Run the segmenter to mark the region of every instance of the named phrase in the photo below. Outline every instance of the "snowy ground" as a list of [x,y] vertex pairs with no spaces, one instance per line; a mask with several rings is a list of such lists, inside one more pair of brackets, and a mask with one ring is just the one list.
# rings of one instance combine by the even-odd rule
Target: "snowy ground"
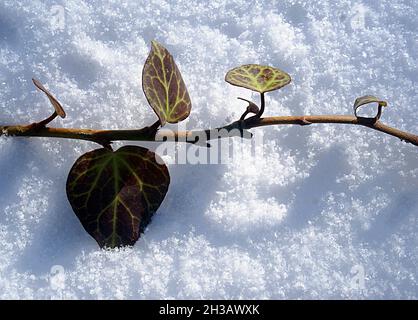
[[[276,127],[252,130],[257,135],[265,134],[264,158],[249,157],[223,165],[170,165],[172,182],[166,198],[147,231],[133,248],[116,251],[100,250],[95,242],[83,229],[70,207],[65,194],[66,175],[77,157],[96,146],[87,142],[46,139],[0,139],[0,298],[268,298],[418,298],[418,169],[417,148],[371,130],[349,126],[317,125],[306,127]],[[187,128],[219,126],[239,117],[245,106],[236,96],[252,97],[249,91],[227,85],[223,79],[227,69],[246,63],[261,63],[276,66],[290,73],[293,80],[290,85],[267,96],[267,115],[307,114],[351,114],[354,99],[367,93],[389,100],[382,121],[399,128],[418,133],[416,106],[418,99],[418,15],[415,1],[241,1],[142,1],[80,1],[0,0],[0,124],[27,123],[46,117],[51,110],[46,98],[31,84],[31,77],[36,76],[63,102],[68,118],[54,123],[58,126],[97,128],[135,128],[150,124],[156,119],[141,90],[141,70],[153,38],[162,43],[174,54],[189,90],[194,107]]]

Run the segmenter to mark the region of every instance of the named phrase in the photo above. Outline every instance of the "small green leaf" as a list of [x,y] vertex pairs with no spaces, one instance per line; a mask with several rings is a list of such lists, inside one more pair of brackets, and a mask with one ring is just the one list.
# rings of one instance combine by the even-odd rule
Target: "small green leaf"
[[86,153],[77,160],[70,171],[67,181],[67,196],[72,207],[85,229],[98,243],[102,247],[117,247],[135,244],[139,237],[149,223],[162,202],[167,192],[170,181],[169,173],[167,167],[157,155],[147,149],[136,146],[126,146],[114,151],[103,148]]
[[191,109],[191,101],[187,89],[180,72],[171,54],[162,45],[155,41],[152,41],[152,47],[143,69],[142,78],[142,84],[145,95],[149,103],[159,118],[161,125],[167,123],[176,123],[185,119],[189,116]]
[[382,106],[386,107],[387,106],[387,102],[376,97],[371,95],[366,95],[356,99],[354,105],[354,112],[356,117],[357,115],[357,111],[360,106],[371,103],[378,103],[378,106]]
[[39,80],[33,78],[32,80],[34,84],[40,91],[44,92],[50,101],[50,102],[54,108],[57,115],[58,115],[62,118],[66,118],[66,114],[63,108],[56,98],[45,88]]
[[290,83],[291,79],[290,75],[279,69],[267,66],[252,64],[247,64],[233,69],[228,72],[225,77],[225,81],[233,85],[246,88],[260,93],[264,93],[278,89]]

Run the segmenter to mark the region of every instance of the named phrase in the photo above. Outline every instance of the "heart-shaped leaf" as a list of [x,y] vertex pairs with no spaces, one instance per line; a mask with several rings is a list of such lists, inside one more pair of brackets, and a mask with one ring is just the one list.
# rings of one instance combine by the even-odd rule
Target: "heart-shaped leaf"
[[155,41],[152,41],[152,47],[143,69],[142,78],[143,91],[149,103],[159,118],[161,125],[167,123],[176,123],[185,119],[189,116],[191,109],[191,101],[187,89],[180,72],[171,54],[162,45]]
[[162,202],[167,192],[170,180],[168,169],[159,156],[145,148],[134,146],[126,146],[114,151],[103,148],[86,153],[77,160],[70,171],[67,181],[67,196],[74,211],[87,232],[96,240],[101,247],[115,247],[133,245],[149,223]]
[[66,118],[66,114],[63,108],[56,98],[45,88],[39,80],[33,78],[32,80],[34,84],[40,91],[44,92],[50,101],[50,102],[54,108],[57,115],[58,115],[62,118]]
[[246,88],[260,93],[264,93],[278,89],[290,83],[291,79],[290,75],[279,69],[267,66],[252,64],[247,64],[233,69],[228,72],[225,77],[225,81],[233,85]]
[[376,97],[371,95],[366,95],[356,99],[354,105],[354,112],[356,117],[357,115],[357,111],[360,106],[371,103],[378,103],[378,106],[382,106],[386,107],[387,106],[387,102]]

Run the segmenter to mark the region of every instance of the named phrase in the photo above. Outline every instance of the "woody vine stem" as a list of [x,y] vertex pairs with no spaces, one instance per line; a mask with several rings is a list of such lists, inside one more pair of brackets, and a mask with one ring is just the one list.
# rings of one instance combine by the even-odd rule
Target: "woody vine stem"
[[[283,116],[257,118],[257,115],[247,119],[236,121],[222,127],[214,129],[187,131],[179,131],[175,132],[164,130],[158,130],[159,122],[151,126],[140,129],[126,130],[99,130],[68,128],[62,128],[48,127],[45,120],[40,122],[27,125],[20,125],[0,126],[0,135],[23,137],[46,137],[85,140],[98,143],[105,146],[110,144],[114,141],[155,141],[159,142],[163,141],[163,137],[168,140],[202,144],[217,136],[210,133],[223,129],[229,132],[236,132],[229,136],[237,135],[244,137],[252,136],[246,131],[251,128],[278,125],[299,125],[303,126],[320,123],[325,124],[344,124],[359,125],[391,135],[411,144],[418,146],[418,135],[417,135],[394,128],[382,123],[379,119],[344,115],[329,115]],[[57,116],[54,112],[54,115],[48,118],[49,121]],[[201,141],[204,137],[205,141]]]

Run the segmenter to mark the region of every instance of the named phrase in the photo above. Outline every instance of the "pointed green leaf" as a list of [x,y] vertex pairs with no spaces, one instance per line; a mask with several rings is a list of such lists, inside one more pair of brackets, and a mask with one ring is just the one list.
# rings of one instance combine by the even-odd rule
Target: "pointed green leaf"
[[371,103],[378,103],[378,106],[382,106],[386,107],[387,106],[387,102],[376,97],[371,95],[366,95],[356,99],[354,105],[354,112],[356,117],[357,115],[357,111],[360,106]]
[[191,101],[185,84],[178,68],[171,54],[162,45],[155,41],[152,41],[152,47],[143,69],[142,78],[143,91],[149,103],[159,118],[161,125],[167,123],[176,123],[185,119],[189,116],[191,109]]
[[252,64],[247,64],[233,69],[228,72],[225,77],[225,81],[233,85],[246,88],[260,93],[264,93],[278,89],[290,83],[291,79],[290,75],[279,69],[267,66]]
[[86,153],[76,161],[69,174],[67,181],[67,196],[72,207],[85,229],[98,243],[102,247],[117,247],[135,244],[139,237],[149,223],[165,197],[169,185],[170,179],[167,167],[157,155],[147,149],[136,146],[125,146],[114,152],[108,149],[103,148]]
[[50,101],[50,102],[54,108],[56,113],[62,118],[66,118],[66,114],[63,108],[56,98],[45,88],[39,80],[33,78],[32,80],[34,84],[40,91],[44,92]]

